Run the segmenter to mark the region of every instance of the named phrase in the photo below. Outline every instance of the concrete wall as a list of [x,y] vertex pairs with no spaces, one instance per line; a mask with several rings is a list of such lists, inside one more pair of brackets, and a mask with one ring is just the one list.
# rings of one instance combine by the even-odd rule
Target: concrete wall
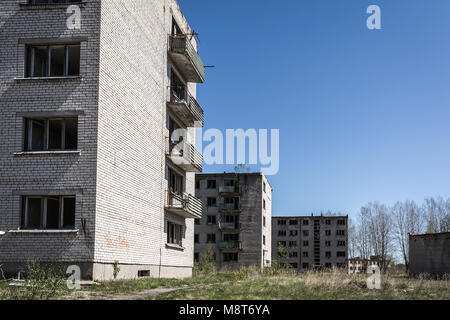
[[442,233],[440,234],[418,235],[410,235],[409,242],[409,253],[410,273],[413,275],[428,274],[437,275],[450,274],[450,233]]
[[[208,234],[216,234],[216,243],[211,245],[216,255],[216,260],[218,268],[238,268],[242,266],[255,266],[260,269],[266,266],[270,266],[271,260],[271,224],[272,202],[272,189],[266,177],[261,174],[197,174],[196,179],[200,184],[200,188],[196,190],[196,196],[203,201],[203,216],[198,225],[195,225],[195,232],[199,237],[199,243],[195,243],[195,253],[200,254],[208,248],[207,239]],[[217,206],[223,203],[223,198],[230,195],[223,195],[219,194],[219,187],[224,185],[224,180],[235,178],[239,186],[239,196],[241,207],[241,212],[237,213],[220,213],[218,207],[209,207],[207,205],[207,198],[216,198]],[[238,254],[238,262],[223,262],[223,255],[224,251],[219,249],[219,245],[223,240],[224,234],[229,233],[239,233],[239,239],[242,243],[242,250],[236,251]],[[236,231],[227,231],[219,230],[218,224],[208,225],[207,220],[208,216],[215,216],[217,223],[226,215],[235,215],[239,216],[240,226],[240,230]],[[216,189],[207,189],[207,180],[216,180]],[[266,202],[266,210],[263,209],[263,198]],[[266,192],[263,191],[263,181],[266,185]],[[263,237],[266,237],[266,245],[263,244]],[[264,216],[267,224],[263,226]],[[266,261],[264,261],[264,251],[265,253]]]
[[[327,263],[328,265],[345,267],[348,254],[348,217],[324,216],[306,216],[304,217],[273,217],[272,222],[272,260],[278,260],[278,246],[279,242],[286,242],[285,250],[289,253],[293,252],[297,252],[297,257],[289,257],[286,262],[292,264],[297,264],[298,271],[311,268],[315,265],[314,253],[314,221],[319,221],[320,230],[319,235],[320,246],[319,250],[320,260],[319,265],[325,267]],[[345,236],[337,236],[336,230],[344,230]],[[345,257],[337,257],[337,252],[345,252]],[[344,220],[346,225],[338,225],[337,220]],[[345,246],[338,246],[338,241],[345,241]],[[285,231],[287,235],[283,236],[278,235],[280,231]],[[290,246],[290,241],[295,241],[297,246]],[[331,241],[331,246],[326,246],[326,241]],[[303,257],[303,252],[308,252],[308,257]],[[279,224],[279,221],[286,221],[285,225]],[[330,259],[326,255],[327,251],[331,253]],[[325,235],[327,230],[331,232],[330,236]],[[303,231],[307,231],[309,236],[304,236]],[[296,221],[298,224],[290,224],[290,221]],[[304,262],[308,264],[308,268],[303,267]],[[302,221],[308,221],[308,225],[304,225]],[[308,246],[304,246],[304,241],[308,241]],[[290,234],[292,232],[297,232],[296,236]],[[325,224],[328,219],[331,224]]]

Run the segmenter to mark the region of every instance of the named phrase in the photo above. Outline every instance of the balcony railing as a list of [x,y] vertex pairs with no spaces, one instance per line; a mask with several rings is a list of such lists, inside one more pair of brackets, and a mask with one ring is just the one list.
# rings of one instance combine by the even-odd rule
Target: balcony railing
[[239,188],[236,186],[219,186],[219,193],[239,193]]
[[200,219],[202,216],[202,201],[195,197],[190,194],[185,193],[181,194],[178,194],[170,190],[166,192],[166,198],[165,209],[169,212],[180,216],[185,218]]
[[240,229],[240,223],[233,222],[229,223],[225,222],[220,222],[220,220],[218,225],[220,230],[235,230]]
[[229,204],[220,204],[219,207],[219,211],[224,212],[228,212],[241,211],[241,207],[237,204],[231,203]]
[[242,242],[240,241],[224,241],[226,242],[221,242],[219,246],[221,250],[229,249],[233,249],[242,250]]
[[200,57],[197,52],[192,45],[189,39],[190,36],[182,34],[178,34],[176,35],[169,35],[169,53],[171,58],[173,62],[177,67],[182,74],[186,81],[190,82],[199,83],[203,83],[205,79],[204,65]]
[[173,113],[176,114],[186,127],[204,127],[204,112],[203,110],[197,101],[188,91],[185,87],[174,86],[170,88],[170,99],[167,103],[168,106]]
[[176,165],[188,172],[202,172],[203,156],[194,146],[187,142],[181,141],[183,142],[173,143],[169,137],[166,137],[166,154],[169,159]]

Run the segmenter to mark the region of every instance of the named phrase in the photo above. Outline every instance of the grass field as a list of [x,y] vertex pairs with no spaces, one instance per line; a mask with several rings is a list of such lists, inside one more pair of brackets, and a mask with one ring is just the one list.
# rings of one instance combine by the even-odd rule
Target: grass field
[[[220,274],[209,276],[199,276],[184,280],[172,279],[146,279],[130,281],[123,281],[103,282],[96,286],[92,286],[75,293],[62,290],[50,299],[111,299],[131,296],[131,299],[192,300],[274,300],[416,300],[450,300],[450,280],[440,280],[442,281],[411,278],[399,273],[382,276],[382,290],[368,290],[366,283],[367,275],[348,275],[339,271],[333,272],[310,272],[298,274],[288,274],[271,276],[254,274],[239,280],[232,274]],[[12,292],[6,281],[0,281],[0,299],[17,299],[17,295]],[[166,288],[173,291],[168,292],[163,290],[159,294],[158,289]],[[27,294],[19,297],[28,298]]]

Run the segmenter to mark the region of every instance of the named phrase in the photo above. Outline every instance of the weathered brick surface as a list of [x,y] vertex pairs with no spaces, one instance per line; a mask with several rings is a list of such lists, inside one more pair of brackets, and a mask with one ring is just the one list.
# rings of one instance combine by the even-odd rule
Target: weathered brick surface
[[[170,32],[173,16],[185,33],[190,30],[175,0],[91,0],[82,6],[82,30],[67,30],[66,25],[66,5],[34,7],[18,5],[27,1],[4,0],[0,8],[0,104],[2,111],[0,115],[0,231],[14,230],[20,228],[21,210],[21,195],[25,193],[46,194],[77,194],[76,226],[78,234],[7,234],[0,238],[0,263],[17,263],[32,259],[93,264],[94,278],[107,278],[112,276],[112,262],[119,261],[123,266],[123,277],[136,276],[139,269],[151,270],[152,276],[189,276],[193,263],[193,221],[165,214],[164,209],[165,191],[167,187],[167,165],[164,150],[164,137],[167,133],[167,115],[166,101],[168,94],[170,60],[167,54],[167,36]],[[23,149],[23,112],[59,112],[63,111],[80,112],[78,146],[82,153],[73,155],[13,155]],[[24,47],[29,39],[66,40],[81,39],[81,79],[45,80],[18,79],[24,77]],[[167,249],[165,229],[167,218],[186,225],[183,251]],[[186,174],[186,192],[194,194],[194,174]],[[195,84],[189,84],[190,91],[195,97]],[[81,218],[86,220],[85,229],[81,223]]]

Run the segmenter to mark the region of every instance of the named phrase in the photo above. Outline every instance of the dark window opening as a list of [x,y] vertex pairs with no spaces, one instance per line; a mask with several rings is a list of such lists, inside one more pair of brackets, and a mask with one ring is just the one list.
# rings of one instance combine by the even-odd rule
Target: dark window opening
[[80,76],[80,44],[74,44],[72,45],[31,45],[27,46],[26,77],[51,77],[74,76]]

